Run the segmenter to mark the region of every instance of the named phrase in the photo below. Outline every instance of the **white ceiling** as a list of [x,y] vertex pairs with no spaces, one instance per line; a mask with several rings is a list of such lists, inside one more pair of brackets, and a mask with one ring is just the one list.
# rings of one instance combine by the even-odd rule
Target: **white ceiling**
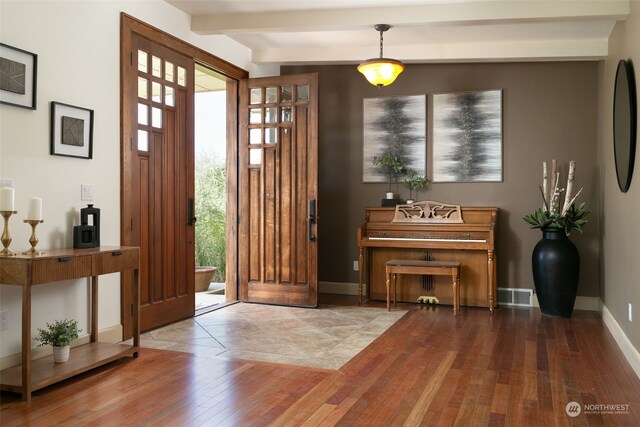
[[384,56],[411,63],[466,61],[509,61],[601,59],[607,55],[608,38],[616,22],[627,18],[629,11],[629,0],[475,0],[285,0],[164,0],[192,16],[191,30],[199,34],[225,34],[252,50],[252,62],[279,64],[357,63],[379,55],[379,34],[372,27],[379,22],[393,27],[384,34]]

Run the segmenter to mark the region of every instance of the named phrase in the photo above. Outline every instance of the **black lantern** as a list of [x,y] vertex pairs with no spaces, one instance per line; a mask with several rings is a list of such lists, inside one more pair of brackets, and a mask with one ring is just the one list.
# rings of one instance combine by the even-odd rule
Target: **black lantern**
[[[73,244],[74,248],[91,248],[100,246],[100,209],[94,208],[92,204],[90,204],[85,208],[81,208],[81,224],[74,227],[73,240]],[[89,223],[89,217],[91,217],[91,226]]]

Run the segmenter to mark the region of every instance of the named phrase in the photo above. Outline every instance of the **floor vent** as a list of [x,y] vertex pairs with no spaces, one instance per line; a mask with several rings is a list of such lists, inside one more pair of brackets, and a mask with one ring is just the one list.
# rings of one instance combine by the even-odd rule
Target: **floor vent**
[[533,289],[509,288],[498,288],[498,304],[501,305],[510,306],[533,307]]

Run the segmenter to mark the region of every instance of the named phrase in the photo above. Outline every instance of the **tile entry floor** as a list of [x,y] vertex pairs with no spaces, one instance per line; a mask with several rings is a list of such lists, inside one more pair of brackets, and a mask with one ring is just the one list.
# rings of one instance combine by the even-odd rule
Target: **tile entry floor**
[[390,312],[383,308],[355,306],[344,306],[321,304],[319,309],[298,308],[245,303],[238,303],[146,333],[141,335],[141,346],[192,353],[199,357],[215,359],[244,359],[329,369],[338,369],[378,337],[405,314],[406,310],[395,310]]

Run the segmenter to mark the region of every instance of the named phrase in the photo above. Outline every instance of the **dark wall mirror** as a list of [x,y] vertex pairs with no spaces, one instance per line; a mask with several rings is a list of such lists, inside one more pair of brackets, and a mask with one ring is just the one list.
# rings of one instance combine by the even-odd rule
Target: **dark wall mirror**
[[633,172],[635,155],[637,122],[636,97],[635,78],[633,66],[630,60],[620,60],[617,68],[614,93],[613,118],[613,132],[614,154],[618,184],[620,189],[623,193],[627,192],[630,185]]

